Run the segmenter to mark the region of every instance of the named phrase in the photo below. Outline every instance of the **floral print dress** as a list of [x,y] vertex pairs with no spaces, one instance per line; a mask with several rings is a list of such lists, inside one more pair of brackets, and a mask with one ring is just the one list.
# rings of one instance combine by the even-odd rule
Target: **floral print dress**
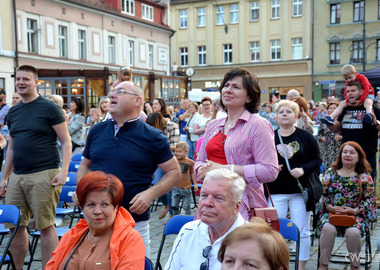
[[[360,178],[356,175],[352,177],[344,177],[339,175],[336,170],[331,168],[326,171],[323,183],[323,192],[321,204],[318,210],[320,219],[317,228],[316,233],[319,237],[321,229],[325,223],[329,221],[329,212],[324,208],[329,204],[336,206],[345,206],[353,208],[358,206],[360,210],[356,216],[356,222],[354,226],[358,228],[361,231],[362,237],[368,228],[370,223],[376,221],[377,217],[376,198],[375,200],[374,192],[373,181],[370,175],[366,173],[361,174]],[[339,236],[344,236],[345,230],[348,227],[336,227]],[[360,180],[362,184],[362,196],[358,205],[360,190]]]

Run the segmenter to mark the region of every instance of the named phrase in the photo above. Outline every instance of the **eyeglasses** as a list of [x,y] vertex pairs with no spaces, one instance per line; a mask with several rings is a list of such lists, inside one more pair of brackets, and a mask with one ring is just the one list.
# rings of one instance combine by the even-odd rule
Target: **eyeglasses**
[[207,260],[200,265],[200,270],[209,270],[209,258],[208,258],[212,248],[211,244],[210,246],[205,247],[202,253],[203,257]]
[[117,89],[109,91],[108,96],[109,98],[112,94],[117,93],[115,94],[119,95],[127,94],[135,96],[140,96],[137,94],[135,94],[126,90],[122,88],[118,88],[120,89]]

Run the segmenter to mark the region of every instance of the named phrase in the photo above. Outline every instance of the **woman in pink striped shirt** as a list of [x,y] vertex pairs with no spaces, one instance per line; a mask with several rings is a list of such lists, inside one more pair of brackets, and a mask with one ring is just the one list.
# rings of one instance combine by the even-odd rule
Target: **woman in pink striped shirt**
[[265,197],[262,183],[274,181],[278,174],[278,164],[277,155],[274,144],[274,135],[273,130],[270,124],[267,120],[262,118],[257,114],[260,101],[260,90],[257,77],[243,68],[234,68],[226,74],[220,87],[221,97],[221,106],[227,111],[228,116],[224,118],[214,120],[208,124],[203,140],[199,155],[195,163],[195,174],[198,179],[203,179],[208,171],[218,168],[227,168],[244,177],[247,183],[247,187],[243,195],[240,212],[245,219],[249,220],[249,210],[254,207],[268,207]]

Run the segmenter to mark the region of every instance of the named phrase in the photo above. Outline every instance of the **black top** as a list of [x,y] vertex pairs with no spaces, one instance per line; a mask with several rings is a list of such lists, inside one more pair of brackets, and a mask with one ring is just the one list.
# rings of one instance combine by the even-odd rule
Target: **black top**
[[[291,169],[302,167],[305,173],[299,180],[303,186],[304,180],[311,172],[315,171],[319,172],[322,161],[321,161],[318,143],[311,133],[308,131],[296,128],[295,132],[289,136],[282,138],[284,145],[287,150],[287,155]],[[275,134],[275,145],[278,157],[278,161],[282,168],[278,175],[277,179],[273,182],[267,184],[271,194],[288,194],[301,193],[296,180],[293,176],[291,176],[286,164],[283,153],[283,150],[276,129]]]
[[[367,124],[363,123],[364,116],[366,111],[363,105],[356,107],[349,107],[345,108],[341,115],[336,119],[341,123],[342,127],[342,131],[341,133],[343,137],[342,143],[349,141],[354,141],[358,143],[363,149],[367,156],[377,152],[377,146],[378,132],[376,127],[371,124]],[[377,107],[373,107],[376,118],[380,121],[380,111]]]
[[58,168],[60,163],[60,158],[57,145],[57,135],[52,126],[66,122],[62,112],[56,104],[40,96],[37,99],[29,103],[20,102],[11,108],[7,117],[7,123],[10,131],[10,135],[13,139],[13,156],[14,172],[17,174],[27,174],[41,171],[49,169]]

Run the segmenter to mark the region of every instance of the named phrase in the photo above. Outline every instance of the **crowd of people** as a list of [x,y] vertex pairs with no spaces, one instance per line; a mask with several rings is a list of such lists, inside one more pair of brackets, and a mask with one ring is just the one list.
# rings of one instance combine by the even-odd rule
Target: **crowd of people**
[[[313,212],[321,250],[320,269],[327,269],[336,236],[346,236],[348,252],[359,254],[361,246],[361,238],[377,218],[374,191],[380,111],[376,106],[372,86],[350,64],[342,67],[342,74],[346,81],[344,100],[340,102],[333,96],[318,102],[308,101],[295,89],[288,91],[286,98],[282,100],[278,92],[273,93],[270,102],[260,103],[261,91],[258,78],[244,68],[234,68],[227,72],[221,82],[219,99],[203,98],[199,104],[188,99],[181,100],[179,107],[169,106],[163,98],[145,101],[142,89],[133,83],[132,68],[122,67],[107,96],[101,97],[97,108],[91,108],[86,118],[84,99],[72,96],[68,111],[64,110],[62,96],[53,95],[46,99],[37,94],[38,72],[33,66],[20,66],[16,72],[16,91],[12,106],[4,105],[5,93],[0,91],[0,122],[9,133],[0,136],[0,150],[7,148],[0,185],[0,193],[5,197],[6,203],[18,206],[22,212],[21,223],[11,250],[17,269],[21,269],[28,249],[27,227],[32,214],[41,233],[42,267],[48,269],[129,269],[144,269],[144,256],[150,257],[149,210],[152,200],[159,198],[163,205],[159,218],[181,214],[181,207],[186,215],[191,215],[192,192],[197,192],[200,184],[199,205],[193,221],[184,225],[175,241],[165,269],[268,269],[289,270],[289,247],[280,234],[263,220],[257,217],[257,209],[275,208],[279,218],[290,218],[297,226],[300,232],[299,269],[304,270],[310,257],[310,225]],[[59,193],[65,182],[71,155],[82,154],[83,158],[77,172],[77,188],[72,201],[83,209],[84,218],[59,241],[54,225]],[[318,204],[306,199],[304,193],[312,175],[321,173],[323,177],[321,198]],[[331,215],[352,215],[355,223],[345,226],[338,226],[329,219]],[[358,269],[357,257],[350,256],[351,269]],[[315,125],[319,125],[318,134],[314,134]],[[23,120],[28,113],[28,121]]]

